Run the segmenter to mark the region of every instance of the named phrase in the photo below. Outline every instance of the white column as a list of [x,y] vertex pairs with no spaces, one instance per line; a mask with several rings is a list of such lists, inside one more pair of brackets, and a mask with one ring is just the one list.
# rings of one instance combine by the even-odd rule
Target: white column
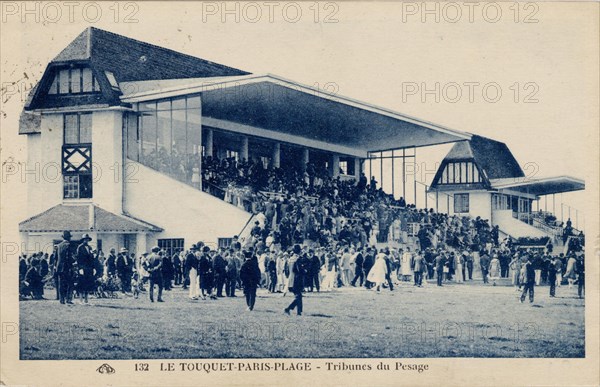
[[240,156],[241,160],[246,161],[248,161],[249,157],[249,141],[248,137],[242,137],[242,143],[240,151]]
[[213,130],[211,129],[206,129],[206,139],[205,150],[205,154],[208,158],[213,156]]
[[332,154],[332,177],[335,178],[339,176],[339,155],[334,154],[333,156]]
[[139,233],[137,234],[136,235],[136,251],[137,249],[136,255],[138,255],[144,252],[148,252],[147,240],[147,236],[146,233]]
[[302,157],[302,169],[305,170],[306,168],[306,166],[309,162],[309,150],[308,148],[304,148],[303,150]]
[[362,171],[361,170],[361,160],[358,158],[354,158],[354,164],[355,180],[358,182],[360,179]]
[[280,168],[280,167],[281,148],[280,143],[276,143],[273,145],[272,160],[272,166],[275,168]]

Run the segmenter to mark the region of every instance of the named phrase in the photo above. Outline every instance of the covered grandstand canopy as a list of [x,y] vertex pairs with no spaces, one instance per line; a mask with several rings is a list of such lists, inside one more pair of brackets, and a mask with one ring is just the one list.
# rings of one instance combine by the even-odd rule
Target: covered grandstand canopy
[[490,180],[492,188],[498,190],[507,189],[532,194],[539,196],[576,191],[585,189],[585,183],[583,180],[568,176],[557,176],[559,177],[535,178],[522,177],[520,178],[512,178],[494,179]]
[[132,103],[198,93],[202,94],[202,116],[214,120],[233,122],[248,127],[334,144],[359,151],[364,158],[367,152],[441,144],[470,139],[471,135],[353,99],[310,87],[269,74],[226,77],[127,82],[120,83],[123,102]]

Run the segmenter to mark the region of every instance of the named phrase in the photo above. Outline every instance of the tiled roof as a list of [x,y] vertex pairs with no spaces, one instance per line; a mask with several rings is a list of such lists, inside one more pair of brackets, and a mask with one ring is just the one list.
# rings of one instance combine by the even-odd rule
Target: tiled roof
[[119,82],[184,78],[230,76],[248,75],[247,72],[144,42],[93,27],[89,27],[76,38],[54,59],[52,63],[73,61],[90,59],[95,68],[104,71],[111,71]]
[[497,141],[477,135],[473,135],[471,140],[456,143],[446,156],[443,161],[458,160],[466,160],[473,159],[480,169],[484,170],[488,179],[524,177],[524,174],[519,164],[505,143]]
[[[112,88],[106,74],[111,72],[118,83],[160,80],[199,78],[230,77],[248,75],[248,72],[133,39],[93,27],[89,27],[80,34],[49,63],[42,78],[25,103],[25,110],[65,108],[72,106],[94,105],[117,106],[122,105],[120,99],[121,91]],[[100,93],[84,94],[69,94],[49,95],[48,91],[54,78],[59,70],[73,64],[90,67],[101,89]]]
[[19,119],[19,134],[25,134],[40,133],[41,119],[41,115],[29,113],[23,110]]
[[79,204],[73,205],[59,204],[47,210],[24,221],[19,224],[19,231],[24,232],[61,232],[67,230],[73,232],[121,232],[125,233],[146,232],[158,232],[163,230],[161,228],[146,222],[124,215],[119,215],[112,213],[92,204]]

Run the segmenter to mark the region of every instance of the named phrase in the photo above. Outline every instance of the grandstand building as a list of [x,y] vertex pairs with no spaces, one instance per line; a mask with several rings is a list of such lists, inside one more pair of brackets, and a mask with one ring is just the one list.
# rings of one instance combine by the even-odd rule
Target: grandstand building
[[586,187],[584,181],[570,176],[563,176],[543,178],[527,177],[506,144],[473,134],[470,140],[457,142],[443,160],[433,180],[430,192],[443,193],[452,199],[453,205],[448,206],[448,214],[465,215],[489,219],[491,225],[498,226],[501,232],[514,238],[525,237],[539,238],[548,236],[557,237],[562,234],[562,227],[549,224],[545,220],[548,216],[548,211],[542,211],[537,203],[538,210],[534,212],[534,204],[542,196],[582,190]]
[[[365,162],[374,152],[413,149],[423,146],[458,142],[444,161],[432,189],[453,192],[455,200],[455,212],[494,218],[492,203],[501,203],[502,208],[516,205],[526,213],[534,196],[555,190],[582,188],[582,183],[569,178],[523,184],[505,180],[524,176],[513,157],[509,166],[497,169],[485,154],[485,144],[500,144],[463,132],[453,130],[353,99],[331,94],[273,75],[253,74],[91,27],[81,33],[48,64],[41,79],[29,96],[20,121],[19,133],[27,136],[27,166],[56,166],[59,177],[28,181],[27,216],[18,226],[24,242],[30,248],[53,245],[64,230],[90,233],[97,248],[124,247],[137,253],[157,244],[164,248],[185,247],[200,240],[213,244],[243,232],[253,215],[246,209],[223,200],[222,187],[208,186],[202,182],[202,157],[229,157],[259,161],[265,166],[305,165],[309,162],[327,168],[331,175],[346,179],[358,179],[364,170]],[[503,154],[512,157],[504,145]]]

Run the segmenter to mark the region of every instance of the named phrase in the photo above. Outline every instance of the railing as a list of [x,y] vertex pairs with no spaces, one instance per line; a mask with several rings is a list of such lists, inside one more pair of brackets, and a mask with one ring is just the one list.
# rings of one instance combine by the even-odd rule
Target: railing
[[228,188],[223,188],[216,185],[207,181],[203,181],[203,191],[207,193],[239,208],[243,209],[248,212],[255,213],[256,211],[255,206],[255,202],[241,195],[237,191],[237,189],[231,190]]
[[[424,183],[415,180],[414,183],[415,199],[415,203],[414,203],[417,208],[434,208],[436,212],[441,212],[450,213],[450,208],[453,203],[453,195],[444,192],[440,192],[436,190],[435,192],[429,192],[430,186]],[[417,193],[417,187],[420,186],[424,188],[424,192],[423,196],[424,200],[423,206],[418,206]],[[440,208],[444,209],[443,205],[445,204],[446,211],[440,211]]]

